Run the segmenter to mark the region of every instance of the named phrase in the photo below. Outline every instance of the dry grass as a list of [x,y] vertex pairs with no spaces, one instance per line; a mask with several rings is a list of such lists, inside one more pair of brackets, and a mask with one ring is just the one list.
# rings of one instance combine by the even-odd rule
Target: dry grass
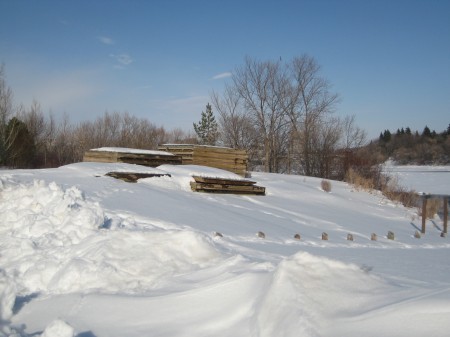
[[371,177],[365,177],[356,171],[352,169],[349,169],[346,175],[345,180],[347,182],[351,184],[358,190],[366,190],[366,191],[375,189],[376,187],[374,179]]
[[323,191],[327,192],[331,192],[332,186],[331,187],[331,182],[327,180],[322,180],[321,183],[321,187]]
[[400,185],[397,180],[381,174],[378,170],[371,171],[365,176],[354,170],[349,169],[345,181],[355,186],[356,190],[363,190],[367,191],[376,190],[380,190],[385,197],[395,202],[399,202],[406,207],[418,207],[419,198],[417,194],[414,190],[409,190]]

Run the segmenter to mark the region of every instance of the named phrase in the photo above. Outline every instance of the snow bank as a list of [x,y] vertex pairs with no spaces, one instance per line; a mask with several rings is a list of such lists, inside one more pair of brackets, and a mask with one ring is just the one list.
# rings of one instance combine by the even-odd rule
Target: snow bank
[[312,255],[305,252],[300,252],[280,262],[273,275],[271,283],[267,290],[259,310],[257,318],[259,330],[258,336],[301,336],[310,337],[323,335],[323,330],[339,315],[351,315],[363,310],[367,310],[376,304],[375,297],[388,288],[380,279],[368,274],[355,265],[347,264],[334,260]]
[[123,163],[107,163],[85,162],[80,162],[82,163],[70,164],[62,167],[62,169],[68,169],[79,172],[85,176],[97,176],[95,177],[103,176],[107,173],[112,172],[143,173],[148,174],[163,174],[167,173],[156,168],[133,164]]
[[73,337],[74,335],[74,329],[69,325],[65,322],[61,320],[56,320],[49,324],[41,335],[41,337]]
[[54,183],[48,184],[41,180],[35,180],[30,184],[19,184],[12,181],[3,181],[0,193],[0,212],[2,216],[2,221],[0,225],[0,232],[10,234],[13,238],[21,240],[23,248],[28,244],[40,247],[45,246],[63,246],[67,244],[75,244],[90,235],[106,221],[104,213],[98,204],[86,201],[82,192],[76,187],[64,189]]
[[137,293],[164,286],[164,278],[211,264],[220,256],[212,240],[205,235],[190,231],[171,230],[163,231],[157,228],[143,231],[143,227],[149,228],[148,224],[140,225],[138,220],[118,217],[108,218],[100,205],[87,200],[76,186],[65,189],[53,183],[48,184],[36,180],[31,184],[18,184],[11,181],[4,182],[1,194],[0,212],[3,218],[0,228],[2,251],[0,262],[9,273],[14,273],[16,282],[22,293],[49,293],[53,294],[96,291],[110,293]]
[[15,286],[12,279],[7,275],[5,271],[0,269],[0,323],[7,321],[12,317],[12,311],[14,304],[16,295]]

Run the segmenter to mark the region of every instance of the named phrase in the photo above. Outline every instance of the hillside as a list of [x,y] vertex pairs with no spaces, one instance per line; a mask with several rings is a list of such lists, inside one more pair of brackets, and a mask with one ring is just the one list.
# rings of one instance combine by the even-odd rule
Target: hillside
[[[421,221],[415,209],[408,209],[387,200],[380,194],[360,191],[345,183],[333,181],[330,194],[321,189],[321,179],[277,174],[253,173],[252,179],[266,188],[267,196],[244,196],[195,193],[188,187],[193,174],[239,179],[230,172],[197,166],[161,166],[155,169],[123,164],[77,163],[54,169],[0,171],[0,336],[39,336],[45,329],[45,336],[107,337],[113,336],[349,336],[421,336],[433,332],[433,336],[447,336],[450,325],[450,267],[445,257],[450,253],[449,239],[440,237],[442,226],[439,218],[427,221],[427,234],[418,240],[413,236]],[[146,178],[133,185],[104,175],[108,171],[168,172],[172,177]],[[395,240],[386,239],[388,231],[395,232]],[[323,232],[328,233],[329,241],[320,240]],[[378,241],[370,240],[372,232],[377,234]],[[354,241],[347,241],[347,234],[353,234]],[[301,234],[301,240],[294,239],[295,234]],[[256,235],[261,230],[265,238]],[[442,185],[450,182],[440,179]]]
[[420,135],[418,131],[412,132],[409,127],[398,129],[395,133],[387,129],[380,133],[379,139],[372,142],[363,149],[362,153],[366,153],[366,157],[370,157],[371,161],[375,160],[382,163],[388,159],[394,160],[398,165],[444,165],[450,163],[450,124],[446,130],[438,133],[435,130],[431,131],[426,125]]

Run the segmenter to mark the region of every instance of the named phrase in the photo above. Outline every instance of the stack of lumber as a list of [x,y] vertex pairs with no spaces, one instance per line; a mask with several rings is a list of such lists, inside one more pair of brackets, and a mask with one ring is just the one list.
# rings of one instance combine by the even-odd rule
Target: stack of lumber
[[135,183],[139,179],[146,178],[159,177],[166,176],[171,177],[171,175],[169,174],[148,173],[127,172],[109,172],[105,174],[108,176],[127,182]]
[[183,165],[190,165],[188,164],[207,166],[226,170],[242,176],[245,176],[247,170],[248,156],[246,150],[236,150],[231,148],[199,145],[185,144],[165,144],[160,146],[159,145],[159,150],[169,152],[181,157]]
[[198,192],[223,193],[234,194],[242,194],[261,195],[265,195],[265,187],[257,186],[256,182],[248,180],[239,180],[220,178],[207,177],[197,176],[193,176],[195,182],[190,183],[192,190]]
[[152,167],[156,167],[165,164],[170,164],[177,165],[182,163],[182,157],[170,153],[159,151],[150,151],[130,149],[118,148],[115,151],[114,148],[108,148],[106,151],[101,148],[90,150],[85,152],[83,159],[84,162],[91,162],[114,163],[116,162],[134,164]]

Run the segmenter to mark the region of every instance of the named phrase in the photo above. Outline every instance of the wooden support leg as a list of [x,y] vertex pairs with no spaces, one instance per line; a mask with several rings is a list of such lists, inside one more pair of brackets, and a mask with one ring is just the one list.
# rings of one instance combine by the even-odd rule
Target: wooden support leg
[[443,232],[446,234],[447,234],[448,216],[448,197],[444,198],[444,213],[443,228],[444,228]]
[[425,198],[423,198],[422,207],[422,226],[421,233],[424,234],[425,234],[426,228],[425,230],[426,217],[427,211],[426,213],[427,199]]

